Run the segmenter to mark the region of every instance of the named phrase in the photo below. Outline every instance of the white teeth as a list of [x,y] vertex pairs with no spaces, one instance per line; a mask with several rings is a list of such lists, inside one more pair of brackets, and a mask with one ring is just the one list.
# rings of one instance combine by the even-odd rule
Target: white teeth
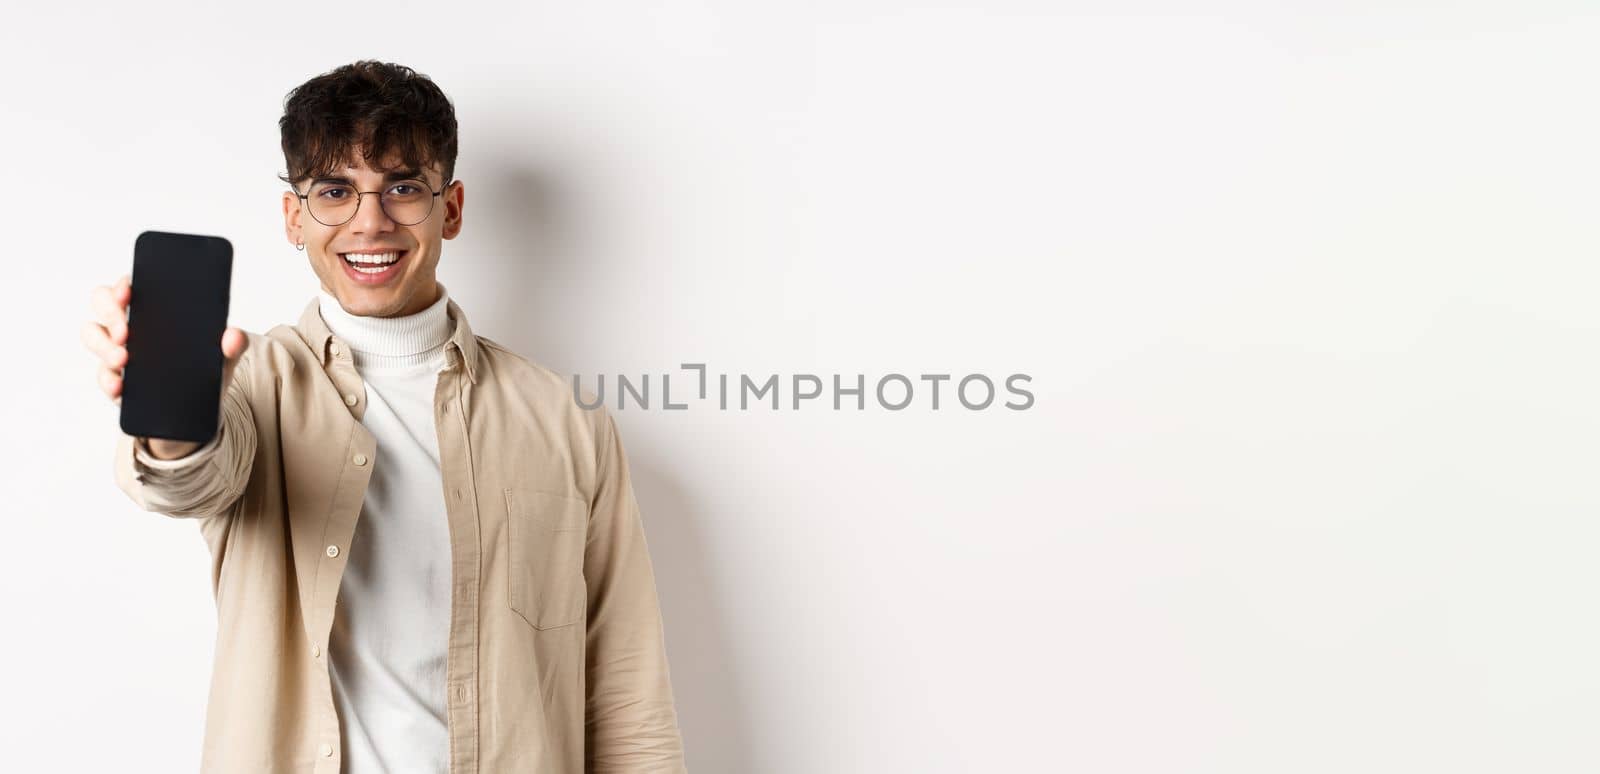
[[344,259],[349,262],[354,263],[377,264],[388,264],[396,262],[399,258],[399,253],[395,252],[375,254],[344,254]]

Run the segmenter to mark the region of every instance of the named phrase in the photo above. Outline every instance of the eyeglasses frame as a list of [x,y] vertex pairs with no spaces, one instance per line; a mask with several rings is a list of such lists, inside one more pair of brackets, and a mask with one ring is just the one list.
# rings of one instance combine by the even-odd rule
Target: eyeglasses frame
[[[309,204],[309,194],[303,194],[291,186],[296,196],[300,199],[308,214],[319,223],[330,228],[334,228],[345,225],[353,220],[359,212],[364,196],[370,194],[379,195],[379,206],[385,216],[397,224],[404,226],[413,226],[424,222],[431,216],[434,205],[433,199],[439,198],[450,186],[453,180],[445,182],[443,188],[435,190],[424,180],[414,178],[410,181],[418,183],[431,192],[429,211],[424,217],[412,223],[402,223],[387,212],[382,203],[382,191],[355,191],[358,198],[357,204],[350,217],[345,220],[335,224],[326,223],[315,215],[314,210]],[[407,180],[400,180],[393,183],[403,183]]]

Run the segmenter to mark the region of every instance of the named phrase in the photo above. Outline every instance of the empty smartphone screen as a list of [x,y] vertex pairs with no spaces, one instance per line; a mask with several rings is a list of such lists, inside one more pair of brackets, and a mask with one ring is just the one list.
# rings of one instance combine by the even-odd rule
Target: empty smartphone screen
[[136,238],[128,315],[127,361],[124,366],[120,424],[124,433],[134,436],[201,442],[211,441],[218,429],[223,359],[221,344],[229,307],[232,254],[231,244],[221,237],[147,231]]

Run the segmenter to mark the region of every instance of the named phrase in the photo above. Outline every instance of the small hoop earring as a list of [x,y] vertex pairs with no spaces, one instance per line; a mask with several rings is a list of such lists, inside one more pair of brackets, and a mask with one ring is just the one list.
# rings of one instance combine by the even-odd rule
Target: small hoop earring
[[305,247],[304,242],[300,242],[296,244],[296,251],[304,251]]

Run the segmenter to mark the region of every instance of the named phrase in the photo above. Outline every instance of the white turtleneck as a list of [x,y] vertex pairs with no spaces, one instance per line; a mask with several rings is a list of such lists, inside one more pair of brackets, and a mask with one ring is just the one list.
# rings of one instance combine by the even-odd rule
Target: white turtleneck
[[342,728],[344,774],[445,773],[448,769],[449,748],[445,688],[451,605],[451,554],[433,411],[437,374],[445,365],[443,346],[454,330],[443,285],[437,302],[419,313],[395,319],[349,315],[333,296],[322,290],[320,312],[329,329],[351,349],[354,364],[365,385],[367,404],[361,421],[376,439],[377,454],[340,588],[329,646],[331,679]]

